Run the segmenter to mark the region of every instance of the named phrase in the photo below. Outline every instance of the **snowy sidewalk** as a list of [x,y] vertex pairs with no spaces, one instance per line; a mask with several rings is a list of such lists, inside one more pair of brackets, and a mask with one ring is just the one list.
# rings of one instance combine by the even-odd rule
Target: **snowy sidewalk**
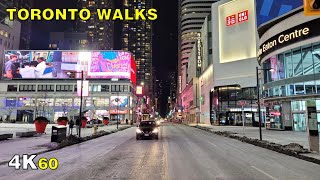
[[[309,145],[308,136],[307,132],[284,131],[270,130],[264,129],[266,128],[262,127],[262,139],[271,142],[283,145],[286,145],[292,143],[296,143],[302,145],[304,148],[309,149]],[[256,139],[260,139],[259,131],[259,127],[245,127],[243,132],[243,127],[241,126],[215,126],[203,124],[198,124],[198,126],[201,126],[206,127],[211,129],[211,131],[226,131],[235,133],[237,133],[233,135],[241,136],[245,136],[249,138]],[[311,154],[304,154],[304,155],[319,159],[320,159],[320,154],[317,154],[313,153]],[[190,126],[196,126],[196,124],[187,124]]]
[[[28,131],[35,131],[35,128],[34,124],[20,124],[0,123],[0,133],[6,132],[10,132],[14,134],[14,138],[9,140],[0,141],[0,163],[9,160],[16,154],[22,155],[23,154],[29,154],[38,153],[49,149],[41,145],[43,145],[51,142],[51,133],[52,127],[58,124],[48,124],[46,128],[46,133],[48,134],[39,135],[35,137],[23,138],[15,137],[15,132]],[[81,137],[89,136],[93,134],[93,128],[81,128]],[[98,131],[111,131],[117,129],[117,125],[113,125],[109,126],[98,127]],[[126,127],[131,125],[119,125],[119,127]],[[76,132],[76,128],[73,128],[73,134],[77,133]],[[67,131],[68,133],[68,128]]]

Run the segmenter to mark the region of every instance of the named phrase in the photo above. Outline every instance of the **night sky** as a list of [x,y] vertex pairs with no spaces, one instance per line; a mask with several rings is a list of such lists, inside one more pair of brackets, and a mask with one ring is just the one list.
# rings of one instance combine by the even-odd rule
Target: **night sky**
[[[178,5],[178,0],[171,0],[169,5],[168,1],[160,0],[154,0],[153,7],[158,10],[158,18],[153,24],[153,65],[156,69],[156,73],[157,79],[162,79],[160,80],[166,81],[168,72],[175,71],[177,67],[178,51],[177,49],[178,45],[178,40],[177,36],[178,29],[177,25]],[[33,28],[31,48],[35,50],[40,49],[47,49],[49,41],[49,31],[64,31],[69,29],[73,27],[74,22],[62,21],[35,21],[33,24]],[[56,8],[76,8],[76,0],[52,0],[48,1],[38,0],[34,0],[34,8],[38,8],[42,9],[49,8],[55,9]],[[164,89],[163,94],[167,97],[169,94],[169,84],[164,84]],[[162,107],[166,106],[166,98],[162,98],[161,101]],[[164,111],[160,113],[164,115]],[[164,108],[161,109],[165,110]]]

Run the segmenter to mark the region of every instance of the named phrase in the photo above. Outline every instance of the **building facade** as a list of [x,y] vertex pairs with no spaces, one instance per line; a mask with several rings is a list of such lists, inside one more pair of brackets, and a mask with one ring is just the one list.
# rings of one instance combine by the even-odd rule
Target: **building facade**
[[[89,48],[93,50],[112,50],[114,47],[113,41],[114,29],[114,23],[113,21],[99,20],[98,17],[97,13],[91,13],[91,17],[88,21],[83,21],[79,19],[76,23],[76,31],[79,32],[86,32],[87,34],[87,39],[90,45]],[[98,0],[100,1],[92,0],[78,0],[79,9],[84,7],[88,9],[92,12],[96,12],[96,9],[108,9],[113,8],[113,1],[111,0]]]
[[50,35],[49,45],[49,49],[64,50],[85,50],[89,48],[89,44],[87,40],[87,33],[83,32],[51,32]]
[[[256,7],[254,1],[247,3],[243,3],[243,0],[236,0],[231,2],[225,0],[212,4],[212,32],[213,77],[214,85],[212,105],[213,113],[217,120],[213,123],[218,124],[233,125],[242,124],[243,119],[247,125],[258,125],[259,117],[257,112],[256,75],[255,71],[258,64],[256,60],[257,48],[256,46],[258,42],[257,34],[255,10]],[[245,114],[245,117],[242,116],[242,108]]]
[[[5,64],[12,64],[5,67],[11,68],[11,72],[15,69],[19,69],[12,78],[1,78],[0,99],[1,119],[8,121],[15,121],[28,123],[32,123],[35,117],[44,116],[48,118],[52,123],[56,122],[58,117],[66,116],[70,118],[75,118],[79,117],[81,94],[83,94],[83,111],[85,116],[89,119],[101,119],[108,116],[112,120],[136,120],[136,116],[135,112],[137,99],[136,96],[135,63],[131,53],[123,51],[20,51],[5,51]],[[108,68],[108,71],[99,71],[100,68]],[[7,69],[2,74],[11,73]],[[81,81],[81,72],[83,72],[83,77],[84,81]],[[81,92],[81,84],[83,84],[83,89]],[[44,57],[44,61],[38,59]],[[16,61],[13,57],[17,57]]]
[[[177,92],[179,98],[187,83],[187,79],[189,75],[187,74],[188,64],[188,60],[190,56],[191,51],[193,47],[197,41],[198,35],[201,29],[206,17],[211,13],[211,7],[212,3],[217,2],[217,0],[180,0],[179,3],[179,20],[178,24],[179,26],[178,35],[179,39],[178,46],[179,44],[178,51],[178,59]],[[181,104],[181,98],[178,99],[179,104]]]
[[[137,84],[144,84],[145,94],[154,100],[154,93],[153,86],[154,88],[153,79],[152,56],[152,21],[148,20],[142,21],[122,21],[122,31],[121,38],[122,44],[120,49],[125,50],[132,52],[134,55],[135,60],[137,64]],[[125,9],[129,9],[130,12],[134,12],[134,9],[148,9],[152,8],[152,0],[123,0],[122,7]],[[147,13],[147,11],[144,12]]]
[[308,102],[313,102],[316,106],[317,112],[318,130],[320,119],[320,73],[319,65],[320,59],[320,35],[319,30],[320,18],[316,16],[304,16],[303,7],[300,7],[285,14],[278,18],[268,22],[259,27],[258,31],[260,36],[259,62],[263,68],[273,68],[274,72],[264,72],[261,79],[262,85],[261,90],[266,108],[267,120],[266,124],[268,129],[275,129],[299,131],[306,131],[308,121],[307,110]]
[[[23,50],[26,49],[26,50],[30,49],[31,40],[32,30],[32,21],[29,19],[25,21],[20,21],[21,25],[21,29],[20,40],[19,49]],[[13,7],[15,7],[19,9],[23,9],[22,8],[30,10],[33,6],[34,0],[13,0]]]

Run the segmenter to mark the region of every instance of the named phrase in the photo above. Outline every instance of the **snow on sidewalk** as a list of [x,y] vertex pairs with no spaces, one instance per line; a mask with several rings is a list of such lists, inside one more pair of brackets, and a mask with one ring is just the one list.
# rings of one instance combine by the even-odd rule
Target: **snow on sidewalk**
[[[22,155],[23,154],[32,154],[37,153],[48,150],[48,148],[41,145],[47,144],[51,142],[51,134],[52,126],[54,126],[57,124],[49,124],[46,128],[46,134],[38,135],[36,137],[22,138],[16,137],[10,140],[0,141],[0,162],[8,161],[16,154]],[[9,132],[14,133],[15,137],[15,132],[26,131],[35,131],[34,124],[15,124],[18,126],[13,126],[10,124],[0,123],[0,131],[1,133],[5,132]],[[93,134],[93,128],[81,128],[81,137],[89,136]],[[111,131],[117,129],[116,125],[107,126],[99,127],[97,131]],[[119,128],[128,126],[130,125],[119,125]],[[73,134],[77,133],[76,132],[76,128],[73,129]]]

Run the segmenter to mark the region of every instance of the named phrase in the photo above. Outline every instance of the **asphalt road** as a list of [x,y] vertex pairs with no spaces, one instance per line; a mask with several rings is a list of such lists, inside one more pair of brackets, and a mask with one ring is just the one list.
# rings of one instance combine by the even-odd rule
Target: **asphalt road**
[[277,179],[292,180],[319,180],[320,174],[320,165],[315,164],[298,159],[231,139],[211,134],[201,130],[182,125],[168,124],[161,127],[159,140],[135,140],[135,128],[131,128],[123,131],[59,150],[43,154],[36,158],[37,161],[40,157],[50,158],[55,156],[59,161],[59,166],[57,170],[16,170],[12,167],[5,165],[0,166],[0,179],[31,179],[51,179],[56,180],[60,179],[75,180],[81,179],[92,180],[124,179],[155,180],[203,180],[209,180],[214,179],[225,180],[229,179],[240,180],[248,180],[252,179],[263,180],[273,180]]

